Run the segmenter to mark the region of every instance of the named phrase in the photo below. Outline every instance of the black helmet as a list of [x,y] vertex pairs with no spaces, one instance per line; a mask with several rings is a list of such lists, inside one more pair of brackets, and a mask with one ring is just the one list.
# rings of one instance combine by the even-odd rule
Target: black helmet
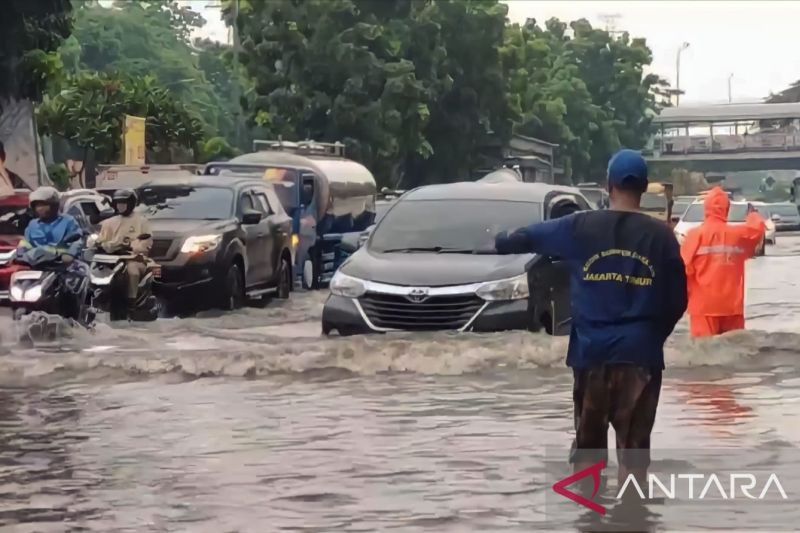
[[126,208],[124,212],[119,212],[120,215],[126,216],[131,214],[136,206],[137,202],[137,198],[136,193],[132,190],[126,189],[122,189],[114,192],[112,200],[115,210],[117,209],[117,204],[123,202],[126,204]]

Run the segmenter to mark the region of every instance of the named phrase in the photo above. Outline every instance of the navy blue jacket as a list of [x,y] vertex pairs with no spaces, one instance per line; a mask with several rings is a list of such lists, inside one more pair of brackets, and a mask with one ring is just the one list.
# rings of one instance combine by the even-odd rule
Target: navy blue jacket
[[644,214],[609,210],[579,213],[523,228],[509,235],[500,234],[496,240],[496,248],[500,254],[537,253],[569,261],[571,275],[572,325],[567,364],[574,368],[585,368],[608,363],[631,363],[650,368],[664,369],[663,345],[684,313],[687,305],[686,277],[678,243],[666,224]]

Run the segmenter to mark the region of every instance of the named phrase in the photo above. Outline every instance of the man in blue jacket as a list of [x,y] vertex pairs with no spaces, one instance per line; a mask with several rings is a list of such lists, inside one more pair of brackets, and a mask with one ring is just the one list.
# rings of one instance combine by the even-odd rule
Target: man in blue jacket
[[687,303],[686,277],[678,243],[667,224],[639,212],[641,197],[648,187],[648,167],[639,152],[624,149],[611,158],[608,167],[609,210],[582,212],[520,229],[510,235],[497,235],[496,248],[500,254],[537,253],[567,260],[571,270],[572,324],[567,361],[574,374],[573,394],[576,435],[571,459],[576,472],[606,458],[608,423],[615,428],[621,480],[629,474],[644,476],[649,465],[650,436],[655,419],[664,365],[664,343],[685,311]]
[[21,256],[31,249],[42,247],[53,247],[63,263],[68,265],[66,284],[68,291],[72,296],[72,300],[69,304],[71,318],[78,318],[88,288],[87,269],[83,262],[77,261],[83,249],[83,232],[76,220],[70,215],[59,213],[60,199],[58,191],[54,188],[45,186],[37,189],[29,195],[29,203],[35,217],[27,226],[17,249],[17,255]]

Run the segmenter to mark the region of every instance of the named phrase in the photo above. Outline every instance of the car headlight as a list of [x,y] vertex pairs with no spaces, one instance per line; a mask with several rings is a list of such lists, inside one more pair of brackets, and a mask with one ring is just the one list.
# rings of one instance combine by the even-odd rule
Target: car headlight
[[516,300],[528,298],[529,294],[528,275],[529,274],[525,273],[515,277],[486,283],[481,286],[476,292],[479,297],[485,300],[491,301],[502,300]]
[[222,239],[222,235],[203,235],[199,236],[193,236],[186,239],[182,246],[181,251],[183,253],[194,254],[207,252],[213,250],[218,247]]
[[350,298],[357,298],[363,295],[366,291],[366,283],[362,280],[341,273],[341,271],[337,271],[329,284],[330,292],[335,295]]

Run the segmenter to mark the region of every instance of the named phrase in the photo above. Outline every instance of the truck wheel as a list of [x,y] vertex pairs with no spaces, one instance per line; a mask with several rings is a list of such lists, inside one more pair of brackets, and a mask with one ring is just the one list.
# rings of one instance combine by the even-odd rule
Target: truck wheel
[[223,281],[222,294],[220,304],[221,309],[229,311],[242,308],[245,296],[241,270],[238,265],[234,263],[230,267],[226,273]]
[[280,268],[278,276],[277,297],[279,299],[289,299],[293,281],[290,261],[285,257],[280,260]]
[[319,255],[316,248],[311,248],[303,266],[302,279],[303,288],[309,290],[315,290],[319,289],[321,273],[321,263]]

